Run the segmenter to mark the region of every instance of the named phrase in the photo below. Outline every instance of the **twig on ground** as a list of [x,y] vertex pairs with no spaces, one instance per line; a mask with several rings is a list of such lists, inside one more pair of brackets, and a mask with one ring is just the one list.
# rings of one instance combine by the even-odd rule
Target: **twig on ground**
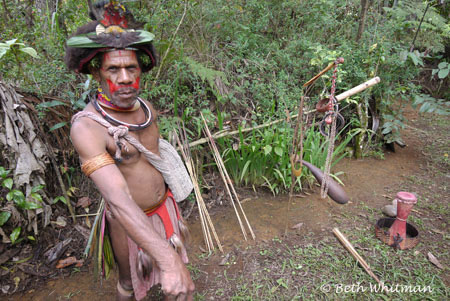
[[370,267],[366,262],[358,253],[354,248],[353,246],[347,239],[340,231],[338,228],[333,228],[333,232],[338,239],[343,245],[350,253],[361,265],[370,276],[382,287],[384,287],[383,286],[379,279],[373,272]]

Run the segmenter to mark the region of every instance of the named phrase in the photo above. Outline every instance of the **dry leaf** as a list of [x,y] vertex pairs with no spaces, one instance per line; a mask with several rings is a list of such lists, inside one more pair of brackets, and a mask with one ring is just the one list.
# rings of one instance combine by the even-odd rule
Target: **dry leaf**
[[445,235],[445,232],[435,229],[431,229],[431,231],[432,231],[439,234]]
[[77,260],[76,257],[72,256],[61,260],[59,260],[56,266],[56,268],[60,269],[71,265],[76,264],[76,267],[80,267],[83,265],[84,261],[82,260]]
[[303,223],[299,223],[291,227],[291,229],[300,229],[303,225]]
[[67,223],[66,219],[63,216],[59,216],[56,221],[57,222],[52,222],[58,226],[63,228],[66,227]]
[[83,197],[79,199],[76,205],[76,207],[81,207],[85,208],[90,206],[91,205],[93,201],[88,197]]
[[430,252],[427,253],[429,261],[439,268],[442,269],[443,269],[443,267],[436,257]]

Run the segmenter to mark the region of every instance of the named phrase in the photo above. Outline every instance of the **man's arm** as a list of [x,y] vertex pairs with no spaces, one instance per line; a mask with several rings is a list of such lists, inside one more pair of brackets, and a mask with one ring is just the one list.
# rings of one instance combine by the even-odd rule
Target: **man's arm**
[[[163,291],[168,295],[189,294],[194,290],[194,285],[188,271],[178,255],[168,242],[160,237],[156,232],[146,216],[132,198],[125,179],[116,165],[107,165],[93,172],[90,176],[107,202],[114,216],[119,222],[132,240],[155,260],[162,273],[161,278],[161,283]],[[103,131],[99,131],[97,126],[90,124],[90,120],[81,120],[72,125],[71,136],[73,144],[79,155],[82,163],[106,151],[106,142]]]

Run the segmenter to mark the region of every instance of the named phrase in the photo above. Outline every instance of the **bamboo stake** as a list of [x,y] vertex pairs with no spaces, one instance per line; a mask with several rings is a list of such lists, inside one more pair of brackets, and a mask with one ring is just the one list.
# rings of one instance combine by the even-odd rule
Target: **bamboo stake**
[[343,245],[350,253],[361,265],[370,276],[382,287],[383,287],[383,285],[379,279],[372,271],[370,267],[366,262],[358,253],[354,248],[353,246],[347,239],[339,230],[338,228],[333,228],[333,232],[338,239]]
[[233,197],[230,191],[230,185],[235,196],[242,214],[246,222],[253,239],[255,239],[254,233],[252,229],[244,211],[240,203],[231,181],[219,152],[212,137],[203,114],[201,112],[202,119],[204,123],[205,128],[204,129],[206,135],[208,136],[210,145],[216,162],[223,181],[224,181],[226,189],[229,195],[234,209],[236,214],[244,236],[245,240],[247,240],[247,235],[239,214],[233,199]]
[[223,248],[221,243],[215,230],[215,228],[208,212],[199,187],[197,175],[195,171],[193,162],[190,153],[188,144],[186,142],[186,135],[185,133],[182,135],[183,143],[181,143],[180,139],[175,131],[175,136],[178,144],[180,145],[182,155],[184,159],[194,185],[194,190],[199,210],[201,221],[202,229],[206,245],[207,245],[209,252],[214,248],[214,244],[211,235],[211,230],[218,247],[223,254]]
[[[216,149],[217,155],[223,171],[227,180],[228,184],[231,188],[231,189],[244,218],[248,228],[254,240],[256,239],[256,237],[249,222],[245,213],[242,207],[242,205],[237,194],[227,171],[224,164],[223,160],[220,155],[214,142],[215,141],[211,141],[214,143],[214,148]],[[207,132],[210,137],[211,134],[205,120],[204,120]]]

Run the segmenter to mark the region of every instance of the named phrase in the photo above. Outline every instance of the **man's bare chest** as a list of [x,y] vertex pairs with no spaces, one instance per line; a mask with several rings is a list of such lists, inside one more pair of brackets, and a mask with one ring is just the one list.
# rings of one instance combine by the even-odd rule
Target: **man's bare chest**
[[[141,160],[142,155],[140,151],[134,146],[130,143],[124,139],[121,139],[121,142],[116,144],[112,136],[108,135],[107,140],[107,150],[113,157],[116,153],[118,148],[120,148],[122,160],[121,164],[130,164],[135,163]],[[159,149],[158,145],[159,139],[159,132],[155,124],[150,126],[151,127],[138,131],[129,131],[128,134],[137,140],[144,147],[151,152],[159,155]]]

